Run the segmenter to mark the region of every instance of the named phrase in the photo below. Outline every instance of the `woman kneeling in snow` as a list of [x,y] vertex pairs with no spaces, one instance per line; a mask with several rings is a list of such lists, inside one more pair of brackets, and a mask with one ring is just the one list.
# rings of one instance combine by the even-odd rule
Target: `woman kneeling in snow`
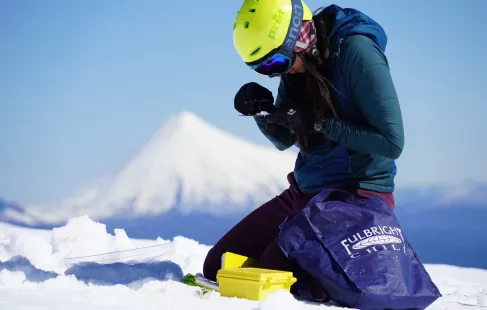
[[[352,9],[342,9],[335,5],[330,5],[314,16],[306,5],[300,0],[301,6],[296,6],[296,0],[247,1],[242,6],[237,16],[234,31],[234,44],[242,59],[256,72],[272,77],[277,76],[281,78],[276,101],[269,90],[254,82],[243,85],[236,95],[234,105],[236,110],[245,115],[253,115],[259,129],[280,151],[295,145],[300,149],[293,172],[288,175],[289,188],[252,212],[221,238],[208,253],[204,264],[203,273],[209,279],[214,280],[221,265],[221,256],[227,251],[258,259],[258,267],[281,270],[292,270],[291,262],[283,253],[278,243],[279,227],[285,220],[301,211],[314,196],[326,189],[337,189],[349,191],[361,200],[378,196],[393,210],[394,206],[394,179],[396,172],[395,160],[400,156],[404,143],[403,123],[399,103],[384,52],[387,39],[381,26],[362,13]],[[313,298],[322,300],[327,297],[319,284],[312,289]]]

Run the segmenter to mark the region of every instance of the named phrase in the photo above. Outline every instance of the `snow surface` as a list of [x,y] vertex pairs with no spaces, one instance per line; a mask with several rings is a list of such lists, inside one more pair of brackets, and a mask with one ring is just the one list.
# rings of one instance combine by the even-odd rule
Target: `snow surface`
[[[300,302],[288,293],[280,291],[259,302],[234,298],[221,297],[216,291],[200,297],[198,288],[185,285],[174,279],[178,275],[167,273],[165,279],[159,280],[152,278],[142,279],[129,284],[99,285],[78,280],[76,275],[63,275],[66,270],[75,264],[82,262],[93,261],[109,265],[114,262],[145,261],[156,262],[169,261],[178,265],[184,274],[200,272],[204,258],[210,247],[183,237],[177,237],[172,240],[138,240],[129,238],[123,230],[117,230],[114,235],[107,233],[104,225],[93,221],[86,216],[70,219],[66,226],[48,230],[38,230],[21,228],[6,224],[0,224],[0,309],[159,309],[234,309],[322,309],[334,306]],[[444,296],[435,302],[429,309],[478,309],[487,307],[487,270],[473,269],[442,265],[425,265],[428,271]],[[60,274],[44,281],[34,281],[29,272],[2,270],[1,264],[20,255],[28,259],[35,268]]]
[[93,186],[53,206],[30,206],[24,213],[9,209],[5,213],[5,217],[27,224],[33,224],[41,220],[48,223],[60,223],[72,217],[88,214],[92,218],[98,220],[122,213],[127,216],[164,214],[176,205],[183,212],[203,211],[212,214],[240,211],[246,211],[257,206],[278,194],[288,186],[286,175],[293,170],[297,154],[290,151],[279,151],[272,147],[258,145],[229,134],[204,121],[191,112],[183,111],[172,118],[161,127],[133,159],[118,173],[113,177],[107,177]]

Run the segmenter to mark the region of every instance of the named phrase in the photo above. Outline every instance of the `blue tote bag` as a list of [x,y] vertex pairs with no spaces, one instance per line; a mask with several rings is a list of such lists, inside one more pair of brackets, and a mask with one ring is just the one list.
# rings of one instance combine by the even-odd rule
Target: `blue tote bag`
[[[313,198],[304,209],[281,224],[278,242],[285,255],[298,266],[298,276],[301,271],[319,282],[331,300],[341,305],[361,309],[424,309],[442,295],[433,282],[408,241],[394,214],[382,199],[375,197],[361,201],[353,194],[340,190],[325,190]],[[301,296],[310,296],[309,291],[305,293],[306,287],[303,278],[297,280]]]

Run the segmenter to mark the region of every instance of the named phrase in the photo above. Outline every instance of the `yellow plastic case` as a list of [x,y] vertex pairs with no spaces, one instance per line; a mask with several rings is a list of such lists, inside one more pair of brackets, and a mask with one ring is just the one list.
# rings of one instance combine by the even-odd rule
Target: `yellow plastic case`
[[291,286],[298,280],[293,276],[292,272],[255,268],[242,268],[234,268],[220,269],[217,274],[217,281],[219,285],[220,296],[243,298],[253,300],[261,300],[267,297],[267,295],[281,289],[285,290],[289,292]]

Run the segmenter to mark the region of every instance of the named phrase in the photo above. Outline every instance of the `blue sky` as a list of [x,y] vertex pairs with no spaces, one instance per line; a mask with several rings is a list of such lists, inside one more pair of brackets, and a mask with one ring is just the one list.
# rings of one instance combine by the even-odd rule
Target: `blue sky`
[[[278,80],[260,76],[247,69],[233,49],[232,25],[241,1],[76,1],[8,1],[0,1],[0,146],[0,197],[27,203],[51,203],[63,198],[82,186],[121,167],[170,116],[183,109],[190,110],[217,126],[254,142],[270,145],[260,133],[251,119],[238,117],[233,108],[234,94],[243,83],[255,81],[275,90]],[[397,186],[430,183],[455,183],[467,178],[487,180],[486,147],[486,115],[487,49],[484,24],[487,0],[458,1],[375,1],[334,1],[340,6],[360,9],[382,24],[389,37],[387,54],[401,103],[406,130],[406,148],[398,164]],[[307,1],[312,10],[331,3],[324,1]]]

